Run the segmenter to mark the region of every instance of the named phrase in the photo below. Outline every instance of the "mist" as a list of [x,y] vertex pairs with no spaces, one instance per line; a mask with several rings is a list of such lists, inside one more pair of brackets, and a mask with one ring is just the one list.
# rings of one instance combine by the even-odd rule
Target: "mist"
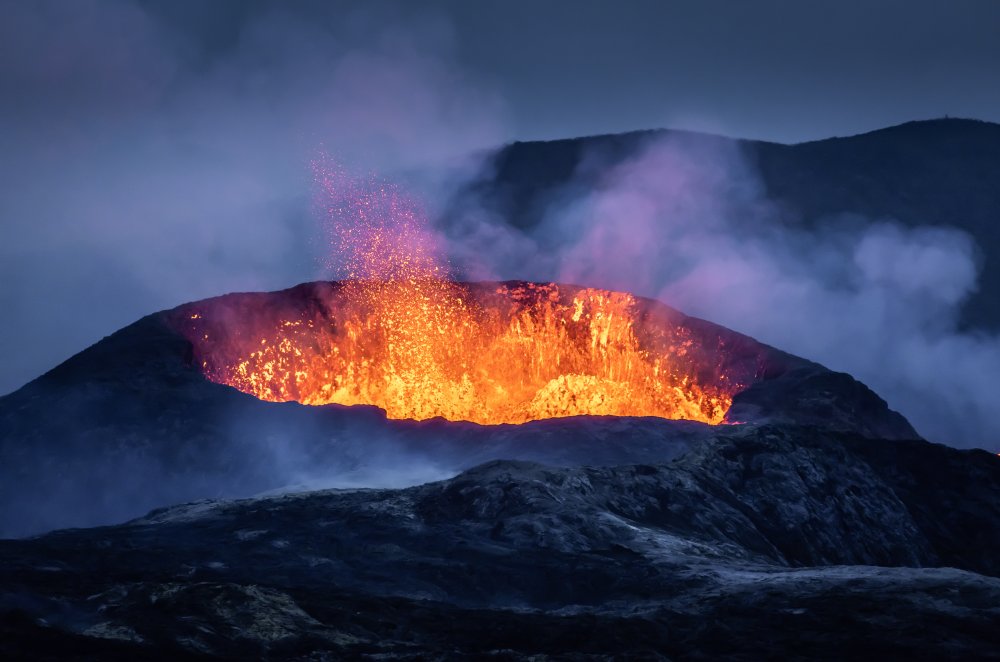
[[[226,43],[209,47],[141,1],[9,2],[0,33],[0,172],[6,193],[0,200],[0,304],[9,323],[0,326],[5,368],[0,375],[0,394],[15,389],[99,338],[155,310],[226,292],[279,289],[335,272],[312,202],[310,166],[319,149],[354,167],[413,182],[428,197],[427,207],[442,213],[465,182],[480,175],[480,155],[510,138],[505,102],[489,82],[470,75],[459,61],[452,25],[433,15],[390,16],[376,8],[339,13],[311,11],[310,4],[256,6]],[[554,197],[541,226],[523,232],[482,209],[466,208],[446,232],[452,266],[462,277],[555,280],[636,292],[858,377],[877,391],[929,438],[955,445],[995,448],[1000,427],[991,411],[1000,364],[1000,338],[957,327],[958,311],[977,285],[978,253],[972,237],[949,227],[906,227],[890,218],[795,219],[769,201],[751,162],[729,143],[674,138],[650,144],[629,162],[610,166],[596,153],[581,166],[581,178]]]
[[461,272],[472,277],[543,279],[627,291],[661,300],[688,314],[708,319],[790,352],[853,375],[873,388],[929,439],[958,446],[994,448],[1000,431],[995,415],[995,375],[1000,374],[1000,337],[958,328],[961,305],[975,289],[980,256],[972,236],[947,226],[907,227],[891,219],[845,216],[803,220],[769,202],[754,165],[734,142],[681,134],[651,141],[624,163],[608,164],[598,152],[583,159],[577,179],[553,194],[541,225],[523,233],[484,210],[466,207],[448,230],[453,239],[452,258]]
[[7,323],[0,327],[4,358],[0,394],[11,391],[104,336],[146,314],[184,302],[233,291],[273,290],[324,276],[330,260],[311,206],[310,161],[321,148],[362,171],[447,173],[462,165],[469,155],[506,140],[501,102],[489,89],[470,79],[455,61],[452,30],[446,21],[419,17],[400,23],[375,9],[317,13],[309,4],[256,6],[225,48],[200,42],[156,12],[157,5],[127,0],[80,0],[69,3],[45,1],[7,3],[0,33],[0,172],[6,193],[0,199],[0,301]]

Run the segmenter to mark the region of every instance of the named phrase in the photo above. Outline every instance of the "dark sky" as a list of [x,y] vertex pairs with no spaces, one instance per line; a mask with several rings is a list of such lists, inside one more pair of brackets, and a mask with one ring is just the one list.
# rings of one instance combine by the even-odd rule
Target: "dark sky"
[[[363,5],[368,16],[355,29],[376,31],[378,22],[434,24],[451,44],[453,54],[470,75],[492,87],[505,102],[510,135],[518,139],[540,139],[665,126],[705,129],[738,136],[790,142],[851,134],[905,121],[947,115],[1000,121],[1000,3],[993,0],[869,0],[832,3],[818,0],[692,1],[646,0],[433,0],[418,2],[298,2],[301,12],[332,23],[346,21]],[[259,12],[263,2],[148,2],[148,6],[212,48],[223,50],[237,41],[241,23]]]

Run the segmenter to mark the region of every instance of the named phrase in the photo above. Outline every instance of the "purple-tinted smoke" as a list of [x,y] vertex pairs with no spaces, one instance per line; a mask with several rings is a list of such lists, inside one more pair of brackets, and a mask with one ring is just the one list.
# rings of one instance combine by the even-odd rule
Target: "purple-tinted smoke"
[[103,336],[155,310],[230,291],[277,289],[326,275],[322,234],[311,212],[310,161],[320,146],[357,168],[397,174],[423,168],[440,172],[462,166],[470,153],[506,140],[502,105],[490,89],[469,78],[457,60],[447,22],[408,18],[402,26],[366,7],[352,12],[311,11],[309,4],[256,5],[230,43],[209,49],[159,15],[155,6],[138,0],[37,1],[6,4],[0,30],[0,175],[5,188],[0,200],[0,304],[9,323],[0,327],[4,366],[0,376],[0,395],[17,388]]
[[893,220],[846,217],[790,222],[786,211],[771,205],[752,166],[732,143],[666,138],[650,144],[636,157],[608,169],[597,185],[585,190],[578,182],[565,187],[571,193],[552,205],[541,226],[525,234],[481,212],[469,212],[453,234],[460,238],[453,252],[458,265],[479,275],[548,279],[629,291],[658,298],[686,312],[733,328],[770,344],[856,376],[881,394],[928,438],[955,445],[992,448],[1000,444],[1000,422],[995,415],[996,375],[1000,373],[1000,337],[957,329],[960,306],[976,287],[977,267],[975,242],[965,232],[949,227],[906,227]]

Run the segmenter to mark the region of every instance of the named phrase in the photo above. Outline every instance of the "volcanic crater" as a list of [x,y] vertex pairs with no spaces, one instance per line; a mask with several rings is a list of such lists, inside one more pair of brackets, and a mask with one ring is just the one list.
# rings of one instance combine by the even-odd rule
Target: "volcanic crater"
[[[155,506],[208,496],[239,497],[300,483],[390,484],[403,456],[407,482],[448,475],[493,459],[528,460],[558,466],[589,466],[666,461],[735,423],[807,426],[883,440],[919,438],[908,422],[861,382],[710,322],[689,317],[657,301],[626,294],[559,284],[516,281],[461,283],[440,279],[394,281],[320,281],[275,292],[235,293],[189,303],[144,318],[115,333],[0,400],[0,461],[9,468],[0,484],[0,533],[23,535],[62,526],[94,525],[136,516]],[[61,476],[57,484],[40,477]],[[153,484],[139,476],[157,475]]]
[[770,351],[759,343],[688,318],[659,303],[625,293],[549,283],[461,283],[431,280],[396,282],[355,281],[320,283],[304,289],[272,294],[242,294],[191,304],[175,312],[174,324],[192,343],[194,358],[208,378],[268,401],[296,401],[306,404],[373,405],[385,410],[389,418],[422,420],[439,417],[491,425],[579,415],[649,416],[724,423],[734,395],[768,374]]
[[813,425],[883,438],[918,438],[909,423],[860,382],[711,322],[690,317],[658,301],[629,294],[565,284],[518,281],[459,282],[437,279],[390,281],[357,280],[312,282],[277,292],[236,293],[186,304],[159,315],[168,328],[191,344],[186,361],[211,382],[232,387],[264,401],[325,405],[372,405],[384,411],[389,419],[468,421],[482,425],[519,424],[537,420],[581,416],[651,417],[719,424],[776,422]]

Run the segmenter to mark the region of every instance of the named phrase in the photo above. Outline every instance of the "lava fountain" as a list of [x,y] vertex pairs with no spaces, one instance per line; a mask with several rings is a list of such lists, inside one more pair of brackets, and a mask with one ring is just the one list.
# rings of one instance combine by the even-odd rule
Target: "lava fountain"
[[722,423],[733,397],[753,375],[733,380],[728,360],[734,353],[720,337],[708,346],[694,328],[676,323],[675,311],[628,294],[554,284],[348,281],[305,285],[284,296],[232,295],[214,301],[213,307],[186,308],[182,327],[193,342],[195,358],[208,378],[269,401],[296,401],[307,404],[376,405],[391,418],[465,420],[484,424],[521,423],[536,419],[580,415],[648,416]]
[[520,423],[538,419],[582,415],[645,416],[694,420],[714,424],[723,423],[733,397],[757,376],[747,348],[736,348],[664,305],[624,293],[547,283],[461,283],[450,280],[422,209],[396,186],[376,178],[358,179],[324,158],[314,163],[320,211],[328,221],[330,253],[347,277],[339,282],[318,283],[271,295],[231,295],[217,299],[212,307],[183,306],[178,326],[193,344],[194,359],[208,378],[268,401],[296,401],[306,404],[374,405],[385,410],[389,418],[422,420],[436,417],[487,424]]

